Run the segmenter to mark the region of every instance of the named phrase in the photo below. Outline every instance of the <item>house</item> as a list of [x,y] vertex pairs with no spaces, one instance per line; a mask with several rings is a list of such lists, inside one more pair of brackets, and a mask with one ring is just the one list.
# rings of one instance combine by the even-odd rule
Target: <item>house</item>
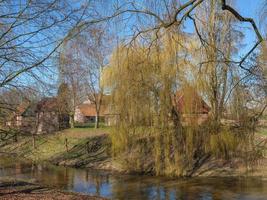
[[[191,87],[187,87],[177,91],[173,96],[173,102],[174,106],[181,115],[182,117],[182,123],[186,125],[187,124],[191,123],[201,124],[207,120],[209,116],[210,108],[208,105],[198,93],[195,89]],[[88,100],[76,107],[74,117],[74,121],[77,123],[95,123],[96,119],[96,113],[95,104]],[[99,115],[99,121],[104,123],[109,126],[116,124],[119,120],[119,114],[115,114],[112,110],[112,106],[111,101],[109,95],[103,95],[102,103]],[[45,110],[49,111],[51,109],[47,108]]]
[[37,103],[35,112],[36,114],[36,120],[37,134],[44,133],[50,133],[67,128],[69,128],[69,117],[67,114],[63,115],[60,115],[58,111],[58,105],[57,98],[53,97],[49,98],[44,98],[40,101]]
[[24,102],[20,105],[19,106],[16,113],[16,127],[24,132],[34,133],[36,128],[35,124],[36,122],[36,112],[35,114],[36,107],[36,103],[31,103],[28,101],[29,102]]
[[[95,123],[96,119],[96,111],[95,104],[89,100],[87,100],[80,105],[76,107],[74,117],[74,121],[77,123]],[[104,123],[109,126],[114,125],[118,120],[118,115],[113,113],[111,108],[110,97],[109,95],[104,95],[102,101],[102,103],[99,115],[99,121]]]
[[26,131],[27,132],[31,132],[32,128],[33,129],[35,122],[35,108],[36,104],[33,104],[28,101],[25,101],[23,102],[15,108],[14,108],[13,112],[10,113],[5,124],[6,126],[18,129],[22,129]]
[[179,113],[181,114],[182,118],[182,123],[186,125],[190,123],[191,124],[195,123],[199,125],[200,124],[201,124],[207,120],[209,116],[210,108],[208,105],[198,93],[195,89],[194,89],[190,87],[188,88],[184,88],[178,91],[174,94],[173,101],[174,105]]
[[20,104],[16,110],[12,115],[11,119],[6,123],[7,126],[11,126],[17,128],[22,132],[29,133],[41,134],[46,133],[51,133],[69,127],[69,115],[60,115],[58,111],[58,107],[57,98],[53,97],[46,97],[37,102],[24,102]]
[[[201,124],[208,119],[209,115],[210,108],[200,95],[197,92],[197,91],[190,87],[191,88],[184,88],[176,92],[173,96],[173,104],[176,109],[181,115],[182,119],[182,123],[185,125],[191,123]],[[75,111],[74,120],[77,123],[94,123],[96,119],[96,113],[95,104],[90,101],[85,101],[84,103],[76,107]],[[112,106],[110,102],[110,96],[104,96],[105,102],[101,105],[100,116],[100,121],[105,123],[108,126],[116,124],[119,120],[119,114],[114,114],[112,110]]]
[[[77,106],[75,110],[74,121],[80,123],[94,123],[96,120],[96,115],[97,117],[96,111],[95,104],[90,101],[85,101],[85,102],[78,106]],[[101,107],[99,115],[99,120],[100,122],[104,122],[105,120],[106,106],[102,105],[101,106]]]

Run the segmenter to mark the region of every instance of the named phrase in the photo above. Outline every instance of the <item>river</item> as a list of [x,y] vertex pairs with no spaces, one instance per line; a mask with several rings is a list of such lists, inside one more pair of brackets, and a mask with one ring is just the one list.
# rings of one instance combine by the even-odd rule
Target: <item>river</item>
[[6,156],[0,155],[0,177],[9,177],[33,181],[37,182],[38,184],[68,191],[83,193],[105,197],[113,199],[124,200],[133,199],[140,200],[153,199],[157,200],[161,199],[178,200],[218,200],[222,199],[227,200],[267,200],[267,179],[259,178],[246,178],[242,177],[238,178],[229,177],[211,178],[203,177],[187,179],[172,179],[161,177],[157,177],[134,175],[126,175],[114,174],[104,171],[80,169],[76,169],[45,164],[33,164],[28,162],[24,162],[10,156]]

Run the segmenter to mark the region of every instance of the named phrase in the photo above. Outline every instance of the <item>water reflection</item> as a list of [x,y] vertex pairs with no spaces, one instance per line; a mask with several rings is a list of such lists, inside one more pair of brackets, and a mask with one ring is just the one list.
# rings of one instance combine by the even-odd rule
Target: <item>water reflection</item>
[[0,177],[11,177],[35,180],[41,184],[65,190],[90,194],[106,197],[113,199],[135,199],[142,200],[151,199],[159,200],[163,199],[176,200],[217,200],[221,199],[230,200],[253,200],[257,199],[260,200],[267,199],[267,180],[259,178],[196,178],[188,180],[172,180],[165,178],[158,178],[145,176],[123,175],[111,175],[110,173],[102,171],[76,169],[53,166],[51,165],[31,164],[23,162],[19,162],[9,158],[1,157],[0,162]]

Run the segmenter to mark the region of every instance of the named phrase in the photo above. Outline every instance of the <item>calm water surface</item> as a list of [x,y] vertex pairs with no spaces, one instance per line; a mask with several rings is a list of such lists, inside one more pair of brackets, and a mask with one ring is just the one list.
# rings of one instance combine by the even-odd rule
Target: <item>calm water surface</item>
[[176,180],[158,177],[154,177],[133,175],[113,175],[107,172],[91,170],[66,168],[44,164],[35,165],[19,161],[13,158],[0,155],[0,177],[7,177],[20,178],[37,181],[38,183],[52,187],[69,191],[78,192],[106,197],[113,199],[120,199],[124,200],[129,199],[144,200],[149,199],[162,200],[160,199],[179,200],[259,200],[267,200],[267,179],[257,178],[197,178],[182,180]]

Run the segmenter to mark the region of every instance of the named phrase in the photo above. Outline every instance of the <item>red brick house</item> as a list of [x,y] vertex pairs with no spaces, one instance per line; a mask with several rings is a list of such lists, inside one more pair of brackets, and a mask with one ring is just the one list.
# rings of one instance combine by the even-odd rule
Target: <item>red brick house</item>
[[[89,101],[86,101],[82,104],[76,107],[74,117],[74,121],[77,123],[95,123],[96,119],[96,111],[95,104],[88,100]],[[117,122],[118,118],[118,115],[114,114],[113,113],[111,107],[112,107],[110,103],[110,96],[108,95],[104,95],[103,98],[101,107],[99,115],[99,121],[104,123],[109,126],[112,125],[113,125]]]
[[[95,104],[94,104],[89,101],[85,101],[84,103],[78,106],[77,107],[75,110],[74,121],[80,123],[94,123],[96,119],[96,111]],[[104,122],[105,121],[106,107],[107,106],[102,105],[100,110],[99,117],[100,122]]]
[[173,102],[178,112],[181,114],[182,118],[182,122],[185,124],[190,124],[194,123],[201,124],[208,119],[210,108],[200,95],[197,92],[197,91],[191,88],[186,88],[188,89],[182,89],[178,91],[174,94]]
[[[191,87],[190,90],[182,89],[176,92],[173,96],[173,104],[182,117],[182,123],[185,124],[194,123],[201,124],[208,119],[210,108],[200,95],[194,90]],[[76,123],[94,123],[96,118],[96,112],[95,105],[89,101],[85,101],[84,103],[78,106],[75,111],[74,119]],[[111,98],[106,98],[105,103],[101,106],[100,115],[100,121],[105,123],[107,125],[112,125],[116,124],[119,120],[119,114],[113,114],[111,107],[112,107],[108,101]]]
[[37,103],[35,112],[36,114],[36,122],[37,132],[38,134],[43,133],[51,133],[65,128],[69,128],[69,116],[67,115],[63,115],[65,116],[60,115],[58,111],[58,105],[57,98],[53,97],[51,98],[44,98],[40,101]]
[[16,110],[11,116],[10,120],[5,124],[8,126],[14,127],[18,129],[22,132],[29,133],[41,134],[46,133],[51,133],[69,127],[69,117],[65,115],[66,116],[60,116],[58,110],[58,105],[56,97],[46,97],[37,102],[24,102],[20,104]]
[[24,101],[26,102],[23,102],[19,105],[17,107],[12,113],[10,113],[8,118],[5,124],[10,127],[14,128],[26,130],[24,131],[28,132],[32,132],[33,129],[35,124],[35,110],[36,104],[31,103],[28,101]]

